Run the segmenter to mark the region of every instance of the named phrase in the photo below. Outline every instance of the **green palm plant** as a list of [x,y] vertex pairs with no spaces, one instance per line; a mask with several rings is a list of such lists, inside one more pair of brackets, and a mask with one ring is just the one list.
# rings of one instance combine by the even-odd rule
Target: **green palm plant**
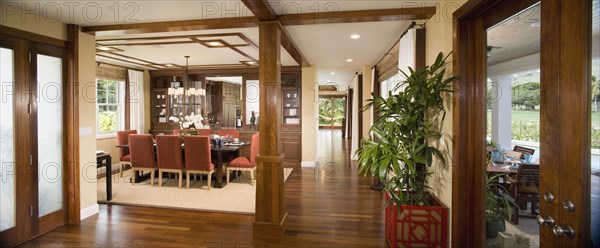
[[385,190],[391,194],[391,199],[386,204],[393,201],[398,205],[431,205],[430,198],[426,191],[428,174],[427,167],[433,166],[434,156],[445,166],[447,162],[444,155],[432,142],[448,137],[441,132],[441,125],[446,115],[444,107],[444,95],[452,92],[452,84],[458,77],[446,77],[446,70],[447,60],[450,55],[445,56],[440,52],[432,65],[416,70],[408,68],[409,72],[399,71],[406,79],[395,87],[388,98],[384,98],[373,93],[361,111],[374,107],[377,118],[369,130],[370,138],[364,140],[357,151],[359,168],[360,173],[378,176],[383,181],[387,181]]

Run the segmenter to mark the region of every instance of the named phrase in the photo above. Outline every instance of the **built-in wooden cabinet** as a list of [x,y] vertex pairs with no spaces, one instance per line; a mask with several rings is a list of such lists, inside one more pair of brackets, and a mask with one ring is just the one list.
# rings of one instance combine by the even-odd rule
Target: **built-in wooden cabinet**
[[282,124],[281,132],[282,148],[285,155],[284,161],[286,167],[299,167],[302,159],[302,128],[301,124],[302,112],[301,79],[301,74],[282,74]]
[[[241,141],[251,141],[251,135],[257,131],[251,130],[245,119],[251,113],[245,113],[246,105],[248,101],[245,90],[247,80],[258,80],[258,70],[252,71],[244,70],[238,73],[232,69],[231,71],[205,72],[191,72],[187,78],[182,74],[172,70],[158,71],[152,71],[151,98],[151,120],[152,124],[150,134],[170,134],[174,128],[179,128],[178,124],[170,121],[169,117],[174,115],[173,110],[186,113],[192,108],[197,115],[197,109],[201,108],[206,121],[213,121],[212,128],[236,127],[236,118],[244,117],[240,135]],[[282,96],[281,117],[281,133],[282,148],[285,155],[284,161],[286,167],[299,167],[302,159],[302,105],[301,74],[298,69],[283,71],[281,77],[281,92]],[[182,82],[182,87],[188,88],[193,87],[206,89],[206,96],[201,98],[194,98],[195,101],[185,100],[176,102],[173,96],[168,95],[168,89],[173,81],[173,75],[177,76],[177,80]],[[206,80],[207,75],[217,75],[221,73],[228,75],[240,75],[245,79],[242,86],[235,84]],[[174,109],[172,105],[178,103],[182,109]],[[257,124],[261,121],[261,117],[266,118],[259,112]],[[241,153],[249,157],[249,148]],[[217,120],[220,124],[214,124]],[[257,101],[256,98],[250,101]],[[256,86],[260,87],[260,83]]]

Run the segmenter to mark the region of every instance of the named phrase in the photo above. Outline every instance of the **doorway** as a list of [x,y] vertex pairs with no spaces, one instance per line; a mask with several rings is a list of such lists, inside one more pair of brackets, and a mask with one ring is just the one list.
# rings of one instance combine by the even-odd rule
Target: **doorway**
[[10,246],[65,224],[67,219],[67,173],[69,169],[65,163],[68,153],[65,148],[68,144],[66,128],[67,124],[64,108],[67,103],[65,99],[66,85],[66,49],[8,36],[0,35],[0,74],[2,85],[0,107],[1,146],[0,155],[1,173],[0,192],[1,196],[0,233],[0,246]]
[[346,105],[345,96],[319,96],[319,129],[344,129],[346,120]]
[[485,247],[485,201],[486,149],[485,145],[486,129],[486,99],[487,69],[486,65],[488,49],[486,30],[540,2],[540,51],[540,152],[539,201],[540,247],[593,247],[591,236],[591,221],[590,174],[591,89],[590,84],[593,52],[592,1],[543,0],[539,1],[528,0],[524,1],[509,0],[504,1],[469,1],[455,13],[454,66],[454,74],[461,78],[455,87],[459,92],[453,105],[453,133],[455,137],[453,155],[453,179],[460,179],[460,183],[453,183],[453,216],[462,216],[453,220],[453,245]]

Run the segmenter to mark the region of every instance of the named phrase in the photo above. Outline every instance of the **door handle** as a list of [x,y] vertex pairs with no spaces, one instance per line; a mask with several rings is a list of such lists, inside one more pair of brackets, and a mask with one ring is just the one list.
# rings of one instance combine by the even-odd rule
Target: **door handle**
[[537,223],[541,226],[546,226],[553,227],[555,224],[555,222],[552,217],[548,216],[549,217],[542,217],[541,215],[537,215],[536,218]]
[[570,212],[574,211],[575,205],[572,201],[568,200],[566,201],[564,201],[562,205],[563,205],[563,207],[566,211]]
[[553,228],[553,234],[554,232],[555,236],[560,237],[565,236],[569,238],[574,238],[575,236],[575,232],[570,226],[566,225],[562,226],[556,225]]

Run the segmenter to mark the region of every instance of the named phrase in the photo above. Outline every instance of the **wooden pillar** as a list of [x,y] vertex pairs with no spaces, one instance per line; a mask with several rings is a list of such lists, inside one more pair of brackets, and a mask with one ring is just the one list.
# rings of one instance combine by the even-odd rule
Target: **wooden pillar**
[[256,209],[254,228],[255,232],[264,235],[279,231],[282,233],[285,228],[287,214],[284,201],[283,158],[280,131],[282,121],[281,76],[280,50],[281,44],[281,27],[277,21],[259,22],[259,68],[260,94],[259,120],[260,140],[260,155],[256,158],[257,166]]

